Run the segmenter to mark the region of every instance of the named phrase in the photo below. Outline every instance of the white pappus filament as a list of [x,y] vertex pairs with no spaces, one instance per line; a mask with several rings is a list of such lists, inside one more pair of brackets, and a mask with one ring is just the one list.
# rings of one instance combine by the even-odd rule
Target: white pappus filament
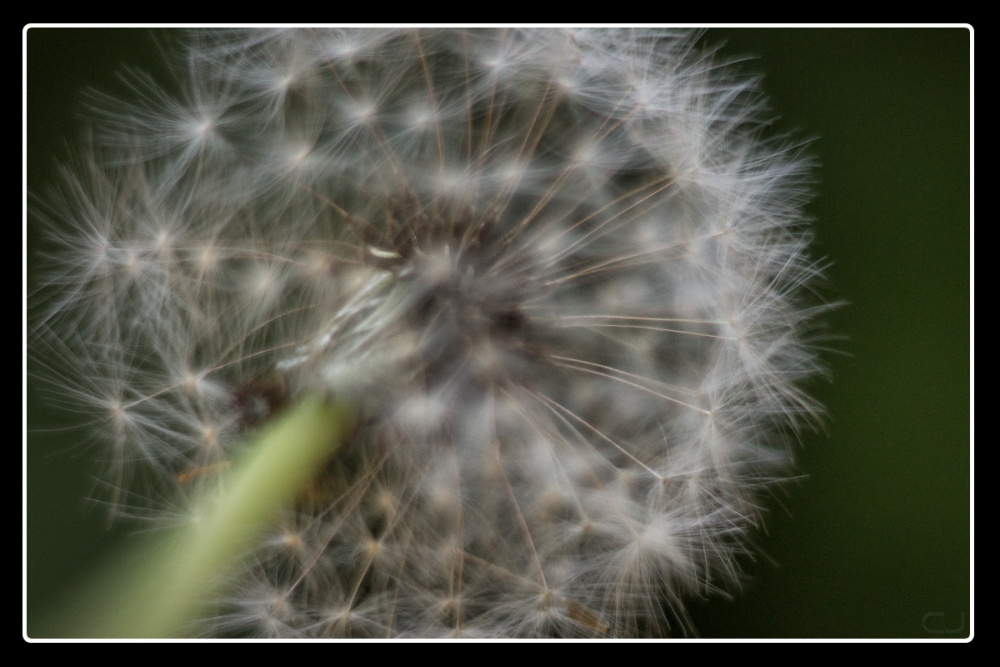
[[110,498],[118,510],[176,521],[225,470],[246,435],[300,396],[317,390],[351,396],[360,418],[348,442],[221,590],[218,614],[198,627],[203,633],[303,637],[472,636],[653,636],[686,630],[683,597],[717,590],[735,577],[747,530],[759,516],[758,494],[788,470],[787,436],[820,413],[800,383],[822,369],[807,334],[817,312],[801,296],[820,271],[808,257],[802,208],[808,197],[809,163],[794,146],[762,139],[764,105],[754,86],[686,32],[655,29],[355,29],[193,31],[173,61],[182,83],[176,97],[145,76],[130,75],[132,100],[92,95],[93,137],[47,202],[51,247],[35,325],[41,341],[76,370],[58,374],[61,397],[99,418]]

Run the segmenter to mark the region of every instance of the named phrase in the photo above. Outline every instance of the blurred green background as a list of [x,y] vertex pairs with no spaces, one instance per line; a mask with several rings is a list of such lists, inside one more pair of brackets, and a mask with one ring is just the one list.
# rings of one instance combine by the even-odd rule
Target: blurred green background
[[[831,261],[824,298],[848,303],[825,317],[830,332],[841,337],[827,356],[833,382],[817,381],[812,389],[829,411],[824,433],[807,434],[796,460],[801,479],[773,492],[757,542],[757,557],[743,562],[747,578],[730,596],[691,601],[689,612],[703,637],[865,637],[958,638],[970,635],[971,456],[970,435],[970,32],[966,29],[905,29],[712,29],[701,39],[728,57],[752,56],[740,69],[764,74],[763,87],[780,119],[774,131],[813,140],[808,151],[820,163],[815,199],[807,210],[815,220],[814,255]],[[93,448],[82,447],[77,433],[52,431],[71,423],[42,397],[38,384],[28,377],[27,591],[29,637],[41,614],[87,572],[121,548],[125,531],[108,527],[103,510],[83,501],[92,491]],[[27,33],[28,192],[43,194],[68,146],[78,142],[82,129],[81,94],[87,87],[120,94],[124,87],[117,75],[126,64],[146,69],[166,81],[162,60],[150,30],[73,30],[32,28]],[[39,238],[33,220],[27,226],[30,275]]]

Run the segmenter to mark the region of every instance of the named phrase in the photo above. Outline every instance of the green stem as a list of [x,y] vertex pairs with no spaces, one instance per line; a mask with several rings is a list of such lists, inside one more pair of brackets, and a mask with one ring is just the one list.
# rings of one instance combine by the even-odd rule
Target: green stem
[[244,455],[225,477],[225,487],[197,512],[201,519],[192,527],[147,544],[92,583],[88,589],[60,611],[66,622],[58,624],[57,635],[100,637],[167,637],[182,634],[185,623],[195,618],[224,570],[275,520],[281,510],[292,504],[307,482],[340,445],[352,425],[350,411],[319,396],[310,396],[299,403],[291,412],[260,433]]

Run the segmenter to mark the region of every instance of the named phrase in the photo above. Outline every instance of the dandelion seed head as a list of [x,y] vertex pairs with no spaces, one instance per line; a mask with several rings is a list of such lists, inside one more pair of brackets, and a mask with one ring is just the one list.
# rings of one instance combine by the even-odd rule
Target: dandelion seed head
[[803,308],[803,291],[818,275],[801,220],[809,165],[795,148],[764,139],[757,83],[719,64],[686,33],[656,30],[360,29],[355,30],[199,31],[190,35],[176,62],[183,89],[176,100],[144,75],[134,75],[134,101],[95,96],[97,137],[51,198],[47,218],[72,224],[75,236],[58,231],[40,329],[80,373],[52,382],[84,409],[98,407],[112,439],[108,487],[173,520],[219,477],[244,437],[307,392],[337,393],[356,403],[358,425],[348,441],[220,589],[219,615],[202,622],[207,633],[277,636],[628,636],[643,632],[685,632],[684,596],[715,591],[734,578],[747,531],[761,512],[754,496],[788,467],[785,433],[816,417],[820,408],[799,387],[822,368],[807,338],[816,309]]

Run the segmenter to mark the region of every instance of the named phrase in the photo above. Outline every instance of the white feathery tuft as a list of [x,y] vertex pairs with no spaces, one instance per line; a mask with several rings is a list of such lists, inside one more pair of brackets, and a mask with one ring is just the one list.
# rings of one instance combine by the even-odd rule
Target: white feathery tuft
[[758,494],[788,470],[787,435],[816,419],[821,409],[801,385],[822,368],[807,334],[819,309],[806,307],[802,292],[819,276],[802,218],[811,166],[795,147],[762,139],[764,106],[755,84],[695,45],[696,34],[656,29],[195,30],[176,58],[182,93],[176,98],[147,76],[134,75],[127,101],[93,94],[94,136],[48,201],[52,248],[35,320],[40,344],[70,365],[51,377],[63,399],[87,414],[105,447],[111,500],[119,510],[174,521],[225,469],[247,433],[308,391],[351,394],[361,418],[349,441],[225,586],[219,616],[203,621],[202,632],[270,636],[629,636],[686,630],[683,597],[717,590],[735,577],[747,530],[759,516]]

